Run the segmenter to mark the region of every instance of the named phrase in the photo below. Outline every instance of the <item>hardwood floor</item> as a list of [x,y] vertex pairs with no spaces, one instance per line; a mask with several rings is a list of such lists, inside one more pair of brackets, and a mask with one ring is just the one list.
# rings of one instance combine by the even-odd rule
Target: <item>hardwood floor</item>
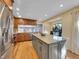
[[33,47],[32,46],[31,42],[19,42],[21,43],[17,43],[14,48],[13,46],[10,51],[11,52],[6,59],[38,59],[38,57]]
[[[28,42],[22,42],[18,43],[14,46],[12,46],[7,57],[4,59],[39,59],[37,55],[35,50],[34,49],[32,45],[32,42],[30,41]],[[69,50],[67,54],[67,59],[79,59],[79,56],[77,56],[74,54],[72,54]]]
[[68,51],[67,54],[67,59],[79,59],[79,55],[77,55],[73,53],[70,51]]

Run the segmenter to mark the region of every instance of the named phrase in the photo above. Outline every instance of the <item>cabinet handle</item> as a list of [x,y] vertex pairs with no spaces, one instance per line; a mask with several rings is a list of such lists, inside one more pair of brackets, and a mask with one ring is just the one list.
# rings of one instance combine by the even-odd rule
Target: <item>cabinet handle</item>
[[40,52],[42,50],[41,46],[40,48]]

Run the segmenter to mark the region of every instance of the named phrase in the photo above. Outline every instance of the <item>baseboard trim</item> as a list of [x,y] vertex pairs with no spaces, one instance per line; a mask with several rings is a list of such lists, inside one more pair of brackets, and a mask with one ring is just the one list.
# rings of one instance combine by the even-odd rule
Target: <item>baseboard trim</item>
[[79,56],[79,55],[75,53],[68,49],[67,51],[68,51],[77,56]]

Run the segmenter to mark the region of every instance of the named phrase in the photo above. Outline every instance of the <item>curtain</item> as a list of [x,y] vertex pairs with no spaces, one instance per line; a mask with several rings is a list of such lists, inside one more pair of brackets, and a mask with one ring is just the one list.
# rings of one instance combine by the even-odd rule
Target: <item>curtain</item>
[[72,45],[72,52],[79,55],[79,11],[77,9],[77,11],[73,13],[73,22],[72,35],[72,43],[71,41]]

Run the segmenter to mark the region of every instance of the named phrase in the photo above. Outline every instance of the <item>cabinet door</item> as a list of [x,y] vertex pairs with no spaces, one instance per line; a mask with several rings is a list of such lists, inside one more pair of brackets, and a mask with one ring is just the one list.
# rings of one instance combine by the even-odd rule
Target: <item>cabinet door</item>
[[42,42],[40,42],[39,46],[40,44],[39,49],[39,58],[42,59],[48,59],[48,45]]
[[34,48],[36,49],[36,40],[34,36],[32,36],[32,43]]
[[49,59],[59,59],[58,56],[57,45],[58,44],[53,45],[55,44],[51,44],[50,46],[49,44]]
[[49,53],[48,52],[48,45],[41,41],[39,40],[41,39],[39,39],[34,36],[32,36],[32,40],[33,46],[35,49],[38,55],[39,59],[48,59],[49,54],[48,56]]
[[42,52],[41,50],[42,54],[42,59],[48,59],[48,46],[45,44],[43,44],[42,47]]
[[42,48],[39,42],[38,41],[37,51],[39,59],[41,59],[41,54]]
[[34,36],[32,36],[32,42],[33,46],[37,53],[38,55],[39,48],[39,44],[38,39]]

